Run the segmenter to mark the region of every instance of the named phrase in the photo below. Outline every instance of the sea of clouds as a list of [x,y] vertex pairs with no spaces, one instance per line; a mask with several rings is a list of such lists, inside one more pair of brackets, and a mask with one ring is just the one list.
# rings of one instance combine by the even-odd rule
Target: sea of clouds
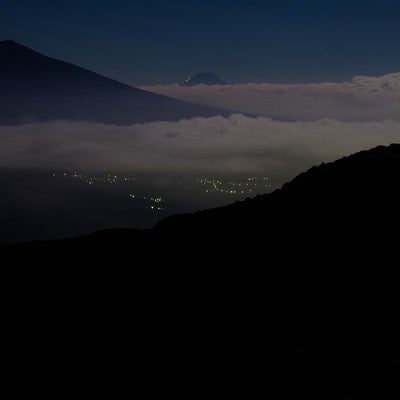
[[[0,202],[0,244],[42,238],[64,237],[111,227],[149,227],[167,214],[209,207],[214,207],[236,199],[221,199],[217,196],[200,196],[200,187],[180,185],[181,177],[210,176],[226,179],[259,175],[269,177],[273,190],[314,165],[331,161],[364,149],[399,142],[400,134],[400,73],[379,78],[357,77],[350,82],[294,85],[251,84],[216,86],[182,87],[175,85],[151,88],[153,91],[196,102],[234,109],[241,112],[227,117],[195,118],[173,122],[162,121],[122,126],[83,122],[58,121],[46,123],[33,123],[17,126],[0,126],[0,179],[4,195]],[[75,185],[64,179],[53,178],[51,171],[91,171],[103,174],[107,171],[120,171],[139,178],[131,187],[108,185]],[[155,215],[148,213],[128,197],[129,190],[136,192],[161,194],[167,199],[165,212]]]
[[[352,153],[379,145],[398,142],[400,137],[400,73],[386,75],[378,78],[366,77],[355,77],[351,82],[285,85],[257,83],[230,85],[183,87],[177,85],[159,86],[148,88],[156,92],[188,100],[234,109],[242,112],[229,117],[195,118],[173,122],[162,121],[126,126],[109,125],[85,122],[58,121],[47,123],[35,123],[18,126],[0,126],[0,168],[37,169],[53,169],[120,170],[141,172],[215,174],[259,173],[277,176],[279,183],[290,179],[303,170],[322,161],[326,162]],[[261,115],[255,117],[244,113]]]
[[400,72],[377,77],[356,76],[349,82],[335,82],[296,84],[251,83],[213,86],[201,85],[189,87],[183,87],[177,84],[149,86],[142,88],[160,94],[165,95],[192,102],[216,106],[233,110],[240,112],[260,115],[276,119],[290,121],[304,120],[311,121],[325,118],[338,119],[344,121],[374,121],[387,119],[400,120]]
[[263,117],[251,118],[238,113],[228,117],[196,118],[174,122],[156,122],[123,126],[61,121],[57,122],[0,127],[0,168],[37,169],[55,169],[116,170],[169,173],[218,173],[226,175],[240,173],[282,174],[282,181],[316,163],[333,160],[342,156],[378,145],[398,142],[400,135],[400,121],[352,122],[327,119],[312,121],[285,122]]

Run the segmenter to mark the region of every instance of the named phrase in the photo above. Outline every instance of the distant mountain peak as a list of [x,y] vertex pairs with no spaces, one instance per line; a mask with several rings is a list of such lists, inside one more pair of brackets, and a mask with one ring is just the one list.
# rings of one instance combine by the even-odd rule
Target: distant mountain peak
[[39,122],[56,120],[83,121],[119,124],[129,124],[165,120],[172,121],[188,118],[221,115],[226,116],[232,114],[232,111],[182,101],[142,90],[122,83],[73,64],[59,60],[40,53],[12,40],[0,41],[0,125],[8,124],[12,125],[35,121]]
[[2,40],[4,41],[0,41],[0,49],[13,48],[19,49],[23,48],[24,49],[28,49],[28,48],[24,46],[13,40]]
[[1,42],[0,40],[0,45],[19,45],[16,41],[12,40],[2,40]]
[[214,73],[208,72],[202,72],[191,75],[184,80],[180,85],[183,86],[193,86],[201,84],[208,85],[226,85],[227,83],[221,79],[216,75]]
[[45,56],[13,40],[5,40],[0,42],[0,50],[1,64],[3,64],[17,61],[20,62],[24,62],[24,58],[28,58],[37,57],[44,58]]

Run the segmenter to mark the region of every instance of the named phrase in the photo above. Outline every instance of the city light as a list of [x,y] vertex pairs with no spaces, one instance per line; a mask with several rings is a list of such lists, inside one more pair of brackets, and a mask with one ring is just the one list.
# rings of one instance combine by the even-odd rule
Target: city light
[[[180,178],[170,184],[171,186],[164,189],[168,194],[172,188],[175,192],[177,187],[185,190],[190,190],[190,193],[205,193],[209,196],[227,196],[232,198],[232,200],[243,200],[246,195],[254,195],[266,193],[271,190],[270,178],[266,177],[253,176],[240,178],[232,178],[228,179],[220,177],[210,177],[204,176],[190,179],[184,179]],[[168,202],[165,197],[158,194],[140,193],[144,189],[139,190],[138,187],[152,187],[153,183],[152,179],[138,178],[134,176],[112,173],[106,173],[97,175],[93,174],[87,174],[77,171],[65,171],[61,172],[51,172],[51,176],[75,181],[78,183],[90,186],[103,185],[121,185],[126,190],[125,195],[132,200],[136,207],[142,208],[154,212],[166,211]]]

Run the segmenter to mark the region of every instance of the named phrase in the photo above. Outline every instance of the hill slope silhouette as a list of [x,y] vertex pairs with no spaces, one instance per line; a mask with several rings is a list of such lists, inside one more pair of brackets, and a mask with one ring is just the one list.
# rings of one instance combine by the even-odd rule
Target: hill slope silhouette
[[204,117],[219,115],[227,116],[232,113],[226,110],[194,104],[159,95],[129,86],[74,65],[45,56],[13,41],[0,41],[0,124],[19,124],[29,122],[43,122],[53,120],[74,120],[120,124],[128,124],[162,120],[178,120],[183,118]]
[[325,399],[397,396],[400,367],[400,337],[395,315],[398,307],[396,248],[398,223],[400,144],[358,153],[335,162],[314,167],[272,193],[220,208],[170,217],[148,231],[130,230],[102,231],[83,237],[61,241],[24,244],[5,248],[0,252],[4,274],[2,293],[3,321],[6,338],[3,342],[1,368],[6,381],[0,389],[9,398],[41,396],[47,398],[119,397],[127,393],[145,398],[172,396],[177,399],[245,399],[269,398],[280,399],[299,397]]

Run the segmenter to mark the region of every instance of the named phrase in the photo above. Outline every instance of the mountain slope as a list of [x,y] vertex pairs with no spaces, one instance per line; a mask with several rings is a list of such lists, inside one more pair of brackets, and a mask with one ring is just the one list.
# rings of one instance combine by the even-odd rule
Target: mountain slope
[[398,308],[397,265],[400,188],[398,182],[400,167],[400,144],[380,147],[312,168],[273,193],[221,208],[168,218],[151,230],[111,230],[69,240],[18,245],[0,251],[3,272],[11,266],[1,289],[3,333],[0,368],[5,379],[0,391],[6,398],[37,397],[52,398],[123,397],[126,393],[142,398],[209,399],[287,399],[390,398],[399,396],[398,379],[400,371],[400,332],[396,318]]
[[[384,240],[394,240],[388,227],[394,226],[400,219],[397,206],[400,202],[400,189],[396,183],[400,169],[400,145],[393,144],[387,147],[380,146],[371,150],[358,153],[331,163],[313,167],[272,193],[232,204],[224,207],[169,217],[147,231],[124,230],[120,231],[105,231],[77,239],[24,245],[29,253],[31,249],[46,257],[45,248],[69,248],[86,253],[85,246],[94,247],[106,242],[111,250],[109,256],[115,259],[126,257],[136,242],[140,243],[134,257],[146,258],[155,262],[164,258],[175,257],[174,262],[180,265],[196,249],[203,248],[193,261],[198,264],[212,256],[228,260],[242,256],[228,254],[234,243],[246,250],[265,241],[270,242],[276,254],[281,247],[296,247],[300,251],[306,240],[328,249],[333,241],[344,245],[351,235],[354,249],[360,241],[371,242],[376,239],[376,247]],[[103,264],[106,268],[110,260],[103,253],[99,259],[93,256],[86,266],[91,269]],[[75,268],[68,258],[59,261],[68,268]],[[153,253],[150,248],[160,248],[159,252]],[[251,260],[258,254],[250,254]],[[12,258],[16,264],[18,258]]]
[[0,124],[15,124],[34,121],[45,121],[57,119],[94,121],[99,122],[122,124],[160,120],[175,120],[200,116],[205,117],[217,115],[230,115],[229,111],[190,103],[155,94],[129,86],[68,63],[44,56],[13,41],[1,41],[0,46]]

